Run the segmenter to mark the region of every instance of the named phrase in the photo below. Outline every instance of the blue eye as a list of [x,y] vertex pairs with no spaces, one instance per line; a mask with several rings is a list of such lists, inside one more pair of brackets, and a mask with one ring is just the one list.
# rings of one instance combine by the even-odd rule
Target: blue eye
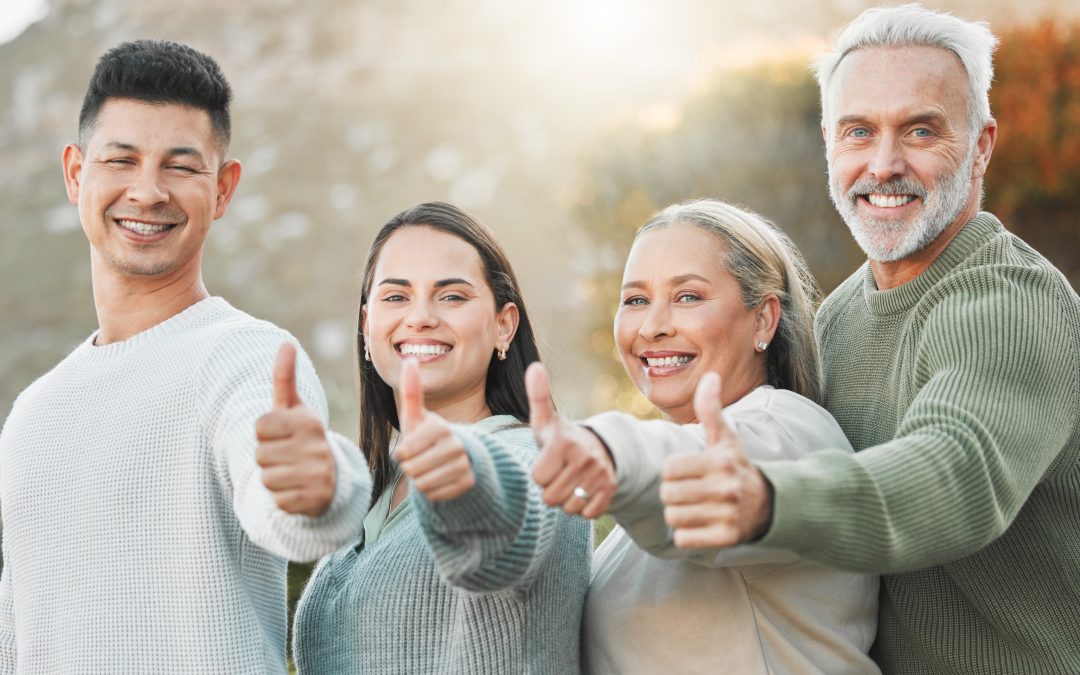
[[869,136],[869,131],[864,128],[856,128],[850,132],[850,136],[857,138],[865,138]]
[[622,305],[625,306],[641,306],[649,304],[646,299],[639,296],[635,296],[623,300]]
[[925,138],[929,137],[933,134],[929,129],[925,128],[918,128],[913,130],[912,134],[919,138]]
[[702,297],[694,293],[680,293],[676,298],[676,302],[681,303],[686,303],[700,301]]

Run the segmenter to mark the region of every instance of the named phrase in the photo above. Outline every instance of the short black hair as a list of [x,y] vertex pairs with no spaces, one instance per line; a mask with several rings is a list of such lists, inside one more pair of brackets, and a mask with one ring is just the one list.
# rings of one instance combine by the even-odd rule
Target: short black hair
[[91,130],[101,109],[109,98],[123,98],[159,104],[177,104],[205,110],[209,115],[215,137],[224,151],[228,146],[231,135],[230,106],[232,91],[219,66],[211,57],[188,46],[169,41],[140,40],[124,43],[107,51],[98,61],[85,94],[79,118],[80,144]]

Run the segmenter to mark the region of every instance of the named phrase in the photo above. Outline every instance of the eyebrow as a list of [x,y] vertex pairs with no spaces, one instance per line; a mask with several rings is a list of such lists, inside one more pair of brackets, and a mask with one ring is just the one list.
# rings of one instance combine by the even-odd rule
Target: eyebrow
[[[924,112],[912,116],[904,120],[904,126],[923,123],[934,123],[940,125],[945,125],[946,121],[944,116],[936,112]],[[837,127],[853,124],[864,123],[873,124],[866,116],[857,114],[851,114],[839,118],[836,122]]]
[[[166,154],[171,157],[180,156],[190,156],[204,162],[206,161],[203,155],[197,148],[185,146],[180,146],[169,149]],[[139,152],[139,148],[132,144],[115,141],[112,141],[105,144],[106,148],[128,152]]]
[[[671,285],[677,285],[691,281],[698,281],[706,283],[710,283],[708,279],[697,274],[691,273],[678,275],[670,279]],[[644,282],[635,280],[624,283],[621,288],[624,290],[630,288],[644,289],[648,285]]]
[[[474,288],[474,284],[462,278],[449,278],[441,280],[435,282],[434,287],[439,288],[459,284],[467,285]],[[386,278],[379,282],[378,286],[387,285],[394,285],[408,287],[413,286],[409,280],[401,278]]]

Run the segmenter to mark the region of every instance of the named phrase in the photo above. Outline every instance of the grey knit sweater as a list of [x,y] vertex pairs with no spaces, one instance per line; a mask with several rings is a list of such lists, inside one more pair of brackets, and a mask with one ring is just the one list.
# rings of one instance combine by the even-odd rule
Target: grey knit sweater
[[434,673],[548,673],[561,675],[578,672],[580,619],[590,573],[591,523],[546,506],[530,473],[537,451],[532,431],[505,415],[453,429],[470,455],[477,483],[466,495],[450,501],[430,502],[415,490],[407,497],[412,507],[385,525],[376,541],[368,547],[362,538],[320,562],[296,610],[293,655],[301,674],[346,673],[411,674]]
[[[92,336],[18,397],[0,435],[0,506],[3,516],[3,567],[0,591],[0,673],[285,673],[286,558],[313,559],[344,544],[359,527],[367,508],[371,480],[354,446],[340,438],[335,445],[338,485],[330,511],[316,519],[278,511],[255,463],[254,421],[272,405],[272,365],[280,343],[292,337],[267,322],[257,320],[212,297],[125,341],[94,347]],[[302,353],[296,364],[300,397],[325,417],[325,401],[310,361]]]
[[841,285],[823,305],[817,323],[826,380],[827,406],[855,447],[856,455],[826,451],[800,461],[760,465],[776,489],[775,520],[763,544],[791,548],[804,556],[847,569],[890,572],[883,577],[877,642],[872,653],[886,673],[1080,673],[1080,401],[1080,299],[1057,270],[986,212],[971,220],[929,268],[909,284],[880,292],[867,265]]

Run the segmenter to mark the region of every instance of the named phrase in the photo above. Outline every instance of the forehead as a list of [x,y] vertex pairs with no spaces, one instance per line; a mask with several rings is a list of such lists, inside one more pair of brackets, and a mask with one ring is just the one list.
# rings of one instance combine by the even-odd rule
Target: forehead
[[468,242],[455,235],[422,225],[409,225],[399,229],[386,240],[376,262],[374,283],[378,283],[385,278],[400,278],[419,283],[457,277],[465,279],[476,285],[486,286],[486,280],[480,255]]
[[165,103],[153,103],[123,98],[110,98],[103,104],[89,132],[87,143],[91,147],[108,143],[119,143],[132,146],[147,152],[181,147],[194,148],[205,154],[214,148],[214,134],[209,114],[204,110],[184,105]]
[[851,115],[873,118],[925,112],[935,110],[952,117],[966,115],[969,86],[967,75],[957,55],[949,50],[935,47],[913,46],[909,47],[879,47],[859,49],[848,54],[839,64],[830,82],[828,95],[830,116],[832,120]]
[[726,273],[724,262],[725,247],[719,236],[698,225],[682,222],[677,222],[667,226],[647,231],[636,239],[628,257],[624,273],[624,281],[645,280],[651,277],[668,278],[686,274],[695,274],[710,280],[717,280]]

